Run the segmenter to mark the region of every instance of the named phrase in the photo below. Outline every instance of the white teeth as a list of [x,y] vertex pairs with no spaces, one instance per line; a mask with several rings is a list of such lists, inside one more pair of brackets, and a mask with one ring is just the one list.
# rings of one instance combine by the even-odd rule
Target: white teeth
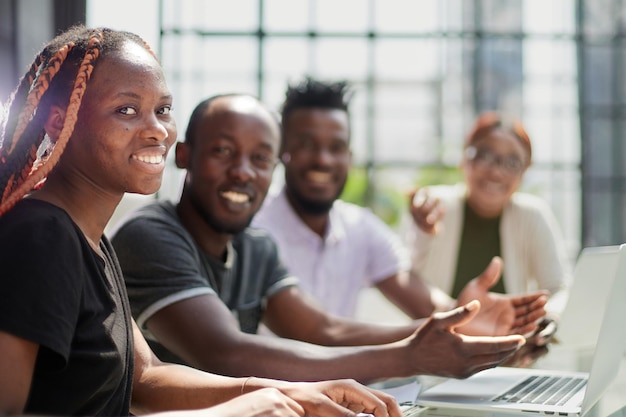
[[141,162],[152,164],[160,164],[163,160],[163,155],[144,155],[140,156],[136,155],[133,155],[133,159],[137,160]]
[[248,195],[232,191],[225,191],[227,192],[222,192],[221,195],[228,200],[229,200],[236,203],[244,203],[249,202],[250,198]]
[[332,177],[330,173],[320,172],[308,172],[307,175],[307,179],[308,179],[315,182],[330,182],[332,178]]

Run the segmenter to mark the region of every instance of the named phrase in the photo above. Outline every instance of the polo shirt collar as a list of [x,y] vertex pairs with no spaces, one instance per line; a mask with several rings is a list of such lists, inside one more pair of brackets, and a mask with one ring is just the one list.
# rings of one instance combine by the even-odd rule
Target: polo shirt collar
[[[280,206],[281,210],[285,215],[284,222],[284,226],[292,232],[289,234],[290,240],[295,241],[302,239],[318,241],[322,239],[305,224],[300,218],[290,204],[287,198],[285,186],[276,197],[277,202]],[[332,245],[342,240],[346,234],[344,226],[337,208],[339,203],[338,200],[334,202],[329,214],[329,220],[323,242],[326,245]]]

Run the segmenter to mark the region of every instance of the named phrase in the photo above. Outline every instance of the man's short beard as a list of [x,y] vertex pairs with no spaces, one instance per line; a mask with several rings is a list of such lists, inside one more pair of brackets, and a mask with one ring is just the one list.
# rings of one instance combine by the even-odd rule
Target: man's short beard
[[328,214],[332,208],[334,203],[340,196],[345,186],[345,180],[333,198],[325,201],[313,200],[306,197],[297,191],[295,187],[288,187],[288,193],[299,209],[306,214],[314,216],[320,216]]
[[305,213],[309,215],[315,216],[319,216],[328,214],[334,204],[334,200],[330,201],[318,201],[308,200],[303,198],[295,193],[294,197],[298,203],[298,207]]
[[218,219],[211,214],[211,212],[204,209],[200,201],[192,195],[190,195],[190,200],[192,205],[205,223],[217,233],[234,235],[240,233],[248,227],[251,223],[254,215],[249,217],[246,222],[241,223],[226,223]]

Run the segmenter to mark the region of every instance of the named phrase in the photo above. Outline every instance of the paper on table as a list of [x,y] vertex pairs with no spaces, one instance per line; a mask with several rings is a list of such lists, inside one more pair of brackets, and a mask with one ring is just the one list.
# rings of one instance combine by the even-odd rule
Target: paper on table
[[[420,384],[413,378],[404,380],[394,380],[370,385],[370,387],[386,393],[394,397],[400,405],[403,410],[412,407],[420,391]],[[371,417],[371,414],[361,413],[360,412],[359,417]]]
[[402,385],[386,388],[381,388],[380,390],[394,397],[400,405],[413,405],[419,393],[420,389],[420,384],[414,380],[412,382]]

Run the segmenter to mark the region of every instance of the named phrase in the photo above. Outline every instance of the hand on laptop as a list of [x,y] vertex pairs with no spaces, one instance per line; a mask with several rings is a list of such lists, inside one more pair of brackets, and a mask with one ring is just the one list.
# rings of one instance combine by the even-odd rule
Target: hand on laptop
[[462,305],[475,299],[480,301],[481,309],[477,316],[467,324],[457,329],[461,333],[480,336],[496,336],[512,334],[531,335],[537,328],[537,324],[546,314],[544,307],[548,299],[548,293],[543,291],[517,296],[489,292],[490,288],[494,286],[500,278],[502,267],[502,259],[495,256],[483,273],[468,283],[458,297],[457,304]]
[[408,341],[412,357],[407,357],[407,364],[413,364],[413,373],[459,378],[465,378],[479,371],[499,365],[511,358],[525,342],[525,338],[520,335],[494,336],[470,336],[456,332],[457,328],[462,327],[476,317],[480,309],[480,301],[474,300],[466,305],[447,312],[432,314]]
[[286,383],[284,387],[279,387],[280,390],[299,403],[304,409],[305,415],[311,415],[345,416],[347,409],[357,413],[364,413],[379,417],[402,417],[402,412],[395,398],[389,394],[362,385],[353,380],[344,379],[315,382],[302,382]]

